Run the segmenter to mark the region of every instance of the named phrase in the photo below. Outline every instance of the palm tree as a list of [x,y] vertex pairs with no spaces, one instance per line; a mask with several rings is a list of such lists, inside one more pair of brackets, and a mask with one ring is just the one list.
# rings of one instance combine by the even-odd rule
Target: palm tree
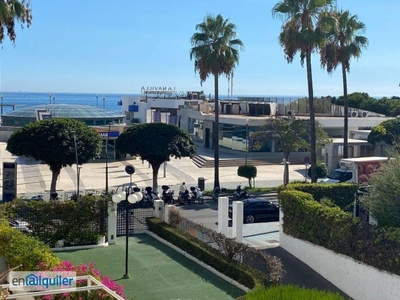
[[327,37],[326,44],[321,49],[321,65],[326,67],[328,73],[332,73],[340,63],[342,67],[343,90],[344,102],[344,131],[343,154],[343,158],[348,158],[348,110],[347,87],[347,77],[346,72],[350,72],[350,62],[351,58],[358,58],[361,56],[363,48],[367,47],[368,43],[368,39],[364,36],[358,34],[365,31],[365,24],[357,20],[357,15],[351,15],[349,11],[334,11],[329,14],[327,19],[329,22],[329,30],[327,33]]
[[21,22],[21,27],[24,23],[28,27],[31,25],[32,19],[31,9],[29,0],[0,0],[0,44],[2,43],[5,37],[5,34],[7,34],[12,43],[15,44],[16,37],[15,26],[15,21]]
[[215,17],[207,15],[202,23],[196,25],[196,31],[191,38],[191,42],[192,46],[189,59],[194,60],[195,71],[199,72],[201,85],[205,81],[210,74],[214,76],[214,91],[215,96],[214,104],[215,118],[213,134],[214,160],[214,188],[219,186],[219,93],[218,80],[220,75],[224,74],[229,77],[239,61],[239,49],[245,48],[242,42],[237,36],[236,26],[227,19],[224,19],[220,14]]
[[311,56],[313,52],[318,50],[323,43],[324,35],[320,27],[317,26],[320,14],[331,7],[333,0],[282,0],[273,7],[272,12],[274,16],[282,16],[284,20],[279,38],[280,45],[284,48],[285,57],[288,63],[292,62],[297,52],[300,52],[300,60],[302,67],[306,60],[307,79],[308,85],[308,95],[310,118],[310,127],[311,125],[310,138],[311,166],[311,176],[312,182],[317,182],[316,157],[316,130],[313,86],[311,60]]

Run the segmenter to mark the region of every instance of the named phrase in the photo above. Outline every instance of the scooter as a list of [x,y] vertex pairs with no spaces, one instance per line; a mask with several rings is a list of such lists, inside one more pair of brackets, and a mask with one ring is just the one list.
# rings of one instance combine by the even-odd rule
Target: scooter
[[213,191],[212,195],[212,199],[215,201],[217,201],[219,197],[224,197],[228,196],[227,191],[227,189],[225,188],[215,187],[215,189]]
[[200,204],[203,204],[204,202],[204,200],[202,192],[197,186],[191,186],[190,188],[191,192],[190,197],[192,202]]
[[233,200],[235,200],[246,199],[250,197],[245,190],[242,189],[240,184],[239,184],[236,189],[232,196]]
[[174,204],[174,191],[170,189],[170,187],[166,185],[163,185],[162,188],[163,192],[162,193],[162,199],[164,202],[164,204]]
[[192,200],[188,190],[184,190],[186,191],[182,193],[181,192],[178,199],[180,204],[186,204],[190,205]]
[[33,201],[43,201],[44,199],[43,200],[43,195],[41,194],[36,195],[32,196],[30,200]]
[[158,194],[151,188],[153,187],[148,186],[142,190],[143,196],[143,198],[140,202],[141,206],[153,206],[154,204],[154,200],[158,200],[159,198]]

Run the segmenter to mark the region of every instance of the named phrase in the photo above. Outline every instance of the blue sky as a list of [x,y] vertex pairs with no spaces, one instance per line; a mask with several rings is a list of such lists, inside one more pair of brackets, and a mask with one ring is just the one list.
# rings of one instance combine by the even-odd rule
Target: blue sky
[[[221,14],[236,24],[239,35],[245,45],[245,51],[240,53],[240,62],[235,72],[233,94],[238,95],[307,95],[306,71],[297,58],[290,65],[285,61],[283,51],[278,42],[282,19],[272,17],[271,9],[278,1],[263,0],[150,0],[146,1],[122,0],[117,1],[101,0],[51,0],[30,0],[33,10],[33,25],[28,29],[18,30],[15,48],[7,38],[0,49],[0,91],[49,92],[126,93],[139,93],[142,86],[175,87],[178,91],[195,90],[204,90],[206,94],[213,93],[213,80],[211,76],[201,87],[198,75],[194,73],[194,64],[189,57],[191,36],[195,31],[195,26],[202,21],[207,14]],[[372,96],[387,96],[400,95],[400,41],[397,23],[400,1],[396,0],[375,1],[369,0],[338,0],[338,7],[349,10],[365,23],[369,46],[358,61],[352,61],[348,82],[348,92],[367,92]],[[318,57],[313,56],[314,93],[318,96],[332,95],[337,96],[342,95],[342,82],[340,69],[329,75],[321,69]],[[224,77],[220,78],[220,94],[228,94],[228,80]]]

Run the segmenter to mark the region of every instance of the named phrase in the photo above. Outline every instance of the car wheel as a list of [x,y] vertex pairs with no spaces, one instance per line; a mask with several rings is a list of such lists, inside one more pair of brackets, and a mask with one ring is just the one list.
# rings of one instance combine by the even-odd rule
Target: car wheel
[[245,223],[254,223],[255,219],[253,215],[249,215],[245,217]]

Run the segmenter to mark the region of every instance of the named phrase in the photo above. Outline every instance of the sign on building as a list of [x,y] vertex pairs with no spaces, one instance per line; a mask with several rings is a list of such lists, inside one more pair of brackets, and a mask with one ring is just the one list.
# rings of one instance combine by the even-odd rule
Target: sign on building
[[16,163],[8,162],[3,162],[3,202],[7,202],[11,201],[16,198],[17,194],[17,165]]

